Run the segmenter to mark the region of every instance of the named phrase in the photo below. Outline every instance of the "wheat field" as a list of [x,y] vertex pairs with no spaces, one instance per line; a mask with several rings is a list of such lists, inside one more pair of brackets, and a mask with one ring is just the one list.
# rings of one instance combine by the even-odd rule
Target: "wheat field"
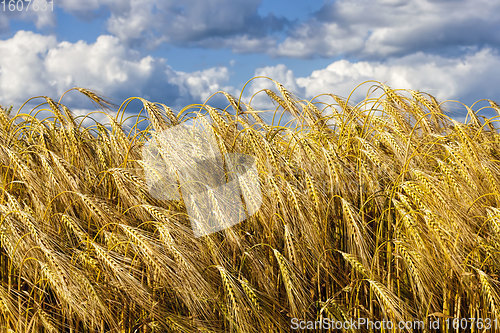
[[[483,110],[468,109],[467,121],[460,122],[448,117],[435,97],[418,91],[393,89],[378,82],[357,105],[334,94],[324,94],[321,99],[301,100],[274,80],[274,88],[257,92],[275,106],[273,119],[268,119],[247,101],[224,92],[216,93],[227,101],[227,109],[211,107],[209,103],[188,106],[176,113],[167,106],[138,98],[127,99],[114,114],[106,100],[87,89],[75,88],[68,93],[83,94],[108,116],[106,123],[73,114],[69,107],[48,96],[31,100],[39,104],[31,110],[2,108],[0,115],[0,154],[1,172],[0,217],[0,332],[290,332],[293,319],[316,321],[326,318],[343,322],[356,318],[398,321],[472,318],[500,320],[500,136],[494,124],[497,118],[479,116],[486,109],[500,114],[500,107],[491,100]],[[198,116],[208,118],[222,151],[255,156],[263,202],[256,214],[228,229],[199,238],[195,238],[182,200],[160,200],[149,194],[140,150],[153,134]],[[140,112],[126,119],[130,102],[142,104]],[[402,331],[348,328],[343,331]],[[472,332],[496,331],[474,326]],[[123,125],[126,120],[134,122],[129,130]]]

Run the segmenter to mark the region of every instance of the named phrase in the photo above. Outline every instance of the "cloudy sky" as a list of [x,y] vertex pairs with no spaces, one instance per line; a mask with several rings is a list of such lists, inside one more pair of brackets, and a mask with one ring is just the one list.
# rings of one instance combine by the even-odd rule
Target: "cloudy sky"
[[[15,1],[18,8],[9,8],[7,0],[0,5],[0,104],[18,106],[28,98],[37,95],[59,96],[66,90],[75,86],[90,88],[110,98],[119,105],[126,97],[140,96],[178,109],[188,104],[202,102],[213,93],[221,89],[237,95],[247,80],[256,75],[267,75],[281,82],[301,98],[309,98],[322,93],[333,93],[346,97],[356,85],[366,80],[378,80],[396,88],[408,88],[428,92],[440,99],[458,99],[469,105],[478,99],[487,98],[500,101],[500,1],[472,0],[311,0],[307,1],[277,0],[87,0],[33,0],[27,10],[28,1]],[[250,93],[266,85],[264,79],[245,90]],[[359,96],[365,94],[370,85],[359,88]]]

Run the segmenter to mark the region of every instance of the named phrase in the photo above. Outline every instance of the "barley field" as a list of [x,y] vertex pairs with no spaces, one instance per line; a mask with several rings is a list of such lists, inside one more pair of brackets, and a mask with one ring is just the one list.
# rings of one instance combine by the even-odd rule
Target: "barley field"
[[[360,318],[398,322],[461,318],[481,318],[484,326],[472,325],[472,332],[493,332],[500,317],[500,137],[493,118],[482,117],[480,112],[491,111],[500,115],[500,107],[493,101],[483,101],[486,107],[476,110],[469,108],[465,123],[447,117],[437,99],[423,92],[393,89],[379,82],[367,92],[365,100],[355,104],[327,91],[320,99],[302,100],[274,81],[274,89],[260,91],[275,107],[273,120],[252,107],[250,102],[223,92],[216,93],[227,101],[227,109],[211,107],[209,103],[188,106],[176,113],[167,106],[140,98],[129,98],[112,114],[112,106],[89,89],[75,88],[67,93],[84,95],[109,117],[105,123],[72,114],[71,107],[52,97],[37,97],[35,108],[21,107],[18,111],[3,107],[0,113],[0,154],[1,172],[0,215],[0,332],[290,332],[294,320],[319,321],[326,318],[342,322]],[[208,118],[222,152],[247,154],[255,157],[262,198],[261,207],[254,215],[232,227],[196,239],[183,200],[159,200],[148,191],[141,151],[153,133],[201,116]],[[398,332],[402,329],[347,328],[342,331]],[[143,105],[133,117],[126,119],[132,102]],[[134,122],[130,129],[123,126],[125,120]],[[442,326],[440,331],[460,331]]]

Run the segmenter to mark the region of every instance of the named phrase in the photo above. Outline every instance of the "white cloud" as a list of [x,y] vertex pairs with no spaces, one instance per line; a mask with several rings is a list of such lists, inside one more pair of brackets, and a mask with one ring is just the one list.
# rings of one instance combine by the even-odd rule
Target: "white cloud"
[[[35,17],[35,24],[38,29],[55,25],[55,8],[57,5],[57,0],[47,1],[49,0],[32,0],[31,3],[32,8],[24,11],[27,15]],[[34,10],[35,6],[38,6],[39,10]]]
[[198,45],[216,48],[234,46],[236,51],[246,52],[250,50],[249,45],[253,47],[258,46],[260,51],[265,47],[260,44],[268,45],[266,34],[271,31],[281,30],[287,21],[271,15],[263,17],[258,14],[259,0],[234,1],[230,0],[207,0],[203,1],[187,0],[181,2],[172,0],[108,0],[83,2],[79,0],[61,0],[60,6],[66,11],[86,19],[99,15],[99,9],[106,8],[111,14],[107,22],[107,31],[130,45],[145,45],[152,48],[164,42],[182,45]]
[[468,47],[482,45],[496,48],[500,47],[500,36],[496,33],[500,28],[500,20],[496,14],[500,11],[500,2],[482,0],[474,1],[443,1],[421,0],[406,1],[384,0],[373,1],[365,0],[340,0],[328,3],[313,17],[292,29],[286,39],[270,52],[274,55],[296,57],[311,57],[318,56],[329,57],[346,56],[369,59],[381,59],[385,57],[406,55],[422,50],[436,54],[453,53],[463,54]]
[[328,57],[352,53],[362,49],[364,43],[363,36],[359,34],[347,31],[345,27],[335,22],[312,22],[300,25],[292,31],[293,35],[288,37],[275,48],[270,50],[271,54],[278,56],[282,56],[300,58],[312,57],[318,55]]
[[[290,21],[271,14],[262,17],[258,11],[261,0],[234,1],[230,0],[207,0],[203,1],[191,0],[180,1],[170,0],[92,0],[87,1],[75,0],[53,0],[54,8],[60,9],[90,23],[97,18],[102,19],[106,17],[106,23],[107,33],[117,37],[123,42],[130,46],[145,46],[149,48],[153,48],[163,43],[168,43],[187,46],[194,45],[212,48],[230,47],[236,52],[262,52],[274,45],[274,39],[267,34],[282,30]],[[50,26],[54,26],[56,22],[55,11],[49,10],[35,10],[31,7],[29,11],[7,11],[0,16],[0,31],[8,31],[9,21],[13,18],[34,22],[38,29]],[[32,0],[31,6],[45,4],[46,0]]]
[[[321,94],[330,93],[347,98],[357,85],[369,80],[376,80],[396,89],[408,89],[419,90],[431,94],[441,101],[452,99],[457,99],[469,105],[481,98],[485,98],[500,101],[500,95],[498,91],[500,84],[500,53],[490,49],[485,49],[457,58],[447,58],[442,56],[419,53],[383,62],[379,61],[368,61],[352,62],[344,59],[333,62],[325,68],[316,70],[309,75],[302,77],[296,77],[292,70],[283,65],[272,66],[257,69],[254,75],[265,75],[277,80],[298,97],[310,99]],[[245,93],[245,101],[249,100],[252,94],[264,88],[277,89],[272,83],[264,79],[257,79],[248,89]],[[377,82],[363,84],[353,92],[350,100],[355,103],[364,99],[369,88]],[[270,100],[265,94],[261,93],[255,97],[254,103],[259,107],[270,109]]]
[[[139,40],[146,35],[151,33],[157,18],[154,18],[152,12],[154,5],[154,3],[150,1],[131,1],[127,9],[122,11],[111,5],[110,8],[112,14],[107,23],[108,31],[124,41],[131,40]],[[164,38],[160,38],[161,41]]]
[[[284,85],[288,89],[292,92],[297,93],[300,91],[297,85],[296,78],[292,70],[283,65],[284,64],[279,64],[275,66],[268,66],[255,69],[255,76],[265,76],[270,78]],[[261,79],[254,87],[260,89],[266,88],[270,88],[275,89],[275,84],[270,81]]]
[[24,98],[52,92],[54,91],[46,85],[46,73],[43,62],[50,48],[55,47],[57,43],[54,37],[38,35],[32,32],[20,31],[13,38],[4,41],[0,41],[0,54],[2,54],[2,61],[0,64],[0,96],[3,104],[17,102],[21,96]]
[[[394,88],[421,90],[435,95],[439,100],[452,99],[460,99],[470,102],[475,98],[487,98],[496,99],[500,98],[497,88],[500,84],[500,54],[490,49],[483,50],[458,58],[450,58],[434,55],[419,53],[383,62],[374,61],[352,62],[341,60],[332,63],[324,69],[313,71],[310,76],[297,78],[297,85],[305,89],[307,97],[312,97],[318,94],[329,92],[347,97],[352,90],[357,84],[367,80],[378,80]],[[364,96],[367,88],[361,88],[352,96],[358,100]]]
[[191,96],[200,99],[201,103],[209,98],[214,93],[220,90],[231,90],[231,87],[222,87],[220,82],[225,82],[229,80],[229,70],[225,67],[216,67],[200,71],[192,72],[190,73],[177,71],[175,76],[172,76],[169,80],[169,82],[179,87],[180,94],[184,96]]
[[[86,87],[91,86],[100,91],[116,92],[129,85],[133,88],[132,92],[136,92],[152,74],[155,69],[161,68],[165,63],[161,60],[156,60],[149,56],[141,58],[138,53],[124,48],[115,37],[105,35],[98,38],[95,43],[91,44],[81,41],[74,43],[62,42],[48,52],[44,62],[46,72],[51,79],[50,84],[56,87],[58,92],[69,86],[80,85]],[[136,85],[132,86],[133,81]]]
[[92,89],[106,96],[113,97],[117,103],[130,96],[139,96],[162,102],[173,107],[183,106],[187,103],[201,101],[209,94],[222,88],[229,75],[226,67],[209,68],[205,70],[191,73],[179,72],[168,66],[165,59],[148,56],[142,56],[136,51],[126,48],[117,37],[107,35],[101,36],[93,43],[79,41],[74,43],[57,41],[55,37],[45,36],[31,32],[20,31],[11,38],[0,42],[0,53],[3,61],[0,65],[0,104],[19,104],[31,96],[42,95],[57,97],[70,88],[77,86]]
[[[500,18],[496,13],[500,12],[500,2],[485,0],[468,1],[464,0],[449,1],[445,0],[339,0],[325,2],[323,7],[303,22],[287,20],[281,13],[261,15],[258,8],[262,6],[262,0],[235,1],[231,0],[208,0],[204,1],[188,0],[180,2],[172,0],[61,0],[55,2],[55,6],[90,22],[95,17],[102,19],[107,15],[107,32],[117,37],[128,46],[154,48],[163,43],[179,46],[213,48],[228,48],[237,53],[266,53],[271,55],[298,58],[325,57],[344,57],[361,60],[379,60],[411,54],[420,51],[434,54],[461,55],[473,48],[487,47],[500,49]],[[38,27],[53,25],[55,21],[54,13],[50,11],[31,12],[24,14],[24,19],[35,21]],[[6,30],[10,14],[0,16],[0,31]]]
[[[177,71],[168,65],[166,59],[143,55],[127,47],[116,37],[107,35],[101,36],[93,43],[81,41],[73,43],[57,41],[55,37],[20,31],[11,38],[0,42],[0,53],[3,61],[0,65],[0,105],[12,104],[19,105],[29,97],[40,95],[58,97],[69,88],[79,86],[92,89],[119,102],[130,96],[138,96],[161,102],[175,108],[194,102],[203,102],[212,94],[221,89],[239,97],[237,89],[227,85],[231,75],[228,67],[215,67],[193,72]],[[379,80],[395,88],[408,88],[428,92],[440,99],[459,99],[469,104],[480,98],[488,98],[499,101],[498,88],[500,84],[500,54],[492,48],[482,48],[458,57],[449,57],[419,52],[396,58],[390,58],[384,61],[371,60],[361,61],[338,60],[303,77],[297,77],[291,68],[282,65],[261,67],[255,70],[255,75],[268,76],[280,82],[300,98],[310,98],[323,93],[332,93],[346,97],[357,84],[367,80]],[[276,89],[272,82],[264,79],[257,79],[245,89],[243,101],[247,102],[254,93],[264,88]],[[252,104],[265,108],[274,109],[264,93],[258,93]],[[353,98],[360,101],[368,89],[366,85],[355,92]],[[64,98],[66,102],[79,102],[73,93]],[[73,105],[83,109],[86,105]]]

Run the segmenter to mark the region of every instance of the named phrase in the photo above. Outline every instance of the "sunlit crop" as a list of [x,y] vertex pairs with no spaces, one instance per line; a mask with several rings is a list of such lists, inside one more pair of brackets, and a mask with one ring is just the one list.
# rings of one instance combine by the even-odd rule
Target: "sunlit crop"
[[[277,82],[274,90],[259,91],[275,105],[274,121],[242,99],[220,92],[227,101],[227,109],[213,108],[210,104],[186,106],[181,112],[136,97],[125,101],[116,113],[109,113],[106,101],[92,92],[78,87],[67,94],[84,94],[110,117],[102,123],[73,115],[69,106],[45,96],[31,100],[40,104],[36,108],[0,111],[0,161],[1,165],[0,218],[0,331],[22,332],[199,332],[290,332],[292,317],[304,320],[365,318],[398,321],[452,318],[487,318],[500,320],[500,207],[500,135],[494,125],[496,119],[480,117],[471,108],[466,123],[448,118],[435,98],[419,91],[397,91],[378,83],[376,97],[369,95],[357,105],[330,93],[312,100],[299,100]],[[160,200],[149,193],[140,151],[154,131],[161,131],[197,116],[204,116],[209,120],[222,151],[254,156],[263,203],[254,215],[233,227],[195,239],[183,200]],[[127,120],[132,104],[140,102],[143,109]],[[488,108],[500,114],[500,107],[491,100]],[[129,129],[123,126],[124,121],[135,122]]]

